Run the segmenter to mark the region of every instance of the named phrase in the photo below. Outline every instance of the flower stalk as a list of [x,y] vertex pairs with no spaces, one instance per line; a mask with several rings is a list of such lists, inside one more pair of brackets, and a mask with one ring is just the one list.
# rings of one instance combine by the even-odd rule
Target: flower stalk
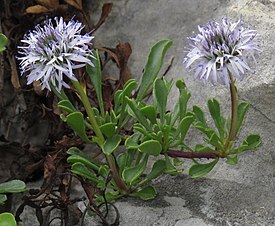
[[229,71],[228,70],[229,77],[231,82],[230,83],[231,105],[231,120],[229,133],[225,144],[225,152],[228,147],[230,143],[230,141],[232,141],[235,139],[236,135],[237,126],[238,120],[238,104],[237,91],[233,77],[231,72]]
[[[88,98],[83,89],[78,81],[73,81],[72,79],[72,83],[77,91],[87,113],[89,121],[90,121],[92,127],[95,134],[99,139],[99,144],[100,146],[104,145],[105,139],[99,127],[95,117],[89,101]],[[127,187],[123,180],[121,178],[118,171],[117,167],[113,158],[111,155],[105,155],[106,159],[111,170],[113,175],[112,175],[115,182],[121,191],[126,192],[127,192]]]

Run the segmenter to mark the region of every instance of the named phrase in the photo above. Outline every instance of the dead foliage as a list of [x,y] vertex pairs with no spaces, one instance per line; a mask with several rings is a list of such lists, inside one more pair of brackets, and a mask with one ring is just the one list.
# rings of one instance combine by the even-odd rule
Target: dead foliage
[[[43,183],[40,189],[32,190],[24,197],[24,201],[17,211],[16,218],[20,221],[20,216],[26,206],[34,208],[37,219],[40,225],[49,225],[54,221],[59,219],[62,225],[75,225],[84,219],[86,211],[82,214],[77,207],[77,202],[83,201],[84,198],[73,198],[71,193],[75,180],[80,182],[88,199],[87,210],[95,212],[99,217],[103,225],[119,225],[119,215],[114,205],[106,203],[105,208],[95,205],[94,195],[97,191],[104,195],[104,191],[98,190],[93,184],[71,174],[70,167],[66,161],[67,156],[66,151],[69,147],[74,146],[83,147],[83,142],[60,120],[59,116],[62,112],[57,108],[58,99],[46,91],[42,91],[38,81],[31,86],[27,86],[25,77],[20,75],[16,58],[17,54],[17,47],[24,34],[34,28],[36,24],[41,24],[46,19],[61,16],[68,21],[73,17],[85,24],[85,32],[90,32],[100,39],[95,33],[105,22],[112,10],[112,3],[103,4],[100,15],[94,24],[91,23],[92,19],[83,6],[90,0],[43,0],[2,0],[0,12],[0,31],[8,37],[9,43],[6,51],[0,56],[0,116],[1,120],[0,151],[9,150],[14,150],[14,155],[9,166],[11,179],[16,178],[26,181],[35,181],[43,176]],[[103,75],[103,97],[106,111],[112,109],[113,103],[113,98],[115,91],[122,87],[124,83],[133,77],[128,66],[128,61],[132,51],[130,43],[120,43],[115,47],[96,47],[100,52]],[[29,138],[31,129],[41,121],[46,121],[49,128],[40,128],[47,131],[45,140],[39,145],[31,143]],[[89,79],[85,78],[85,71],[83,71],[83,84],[86,89],[91,102],[95,107],[97,103],[95,91]],[[112,208],[116,215],[114,223],[109,224],[106,220],[108,208]],[[66,90],[66,94],[77,104],[80,111],[84,110],[71,90]],[[104,72],[111,62],[118,70],[111,72]],[[61,213],[57,218],[52,214],[56,209]]]

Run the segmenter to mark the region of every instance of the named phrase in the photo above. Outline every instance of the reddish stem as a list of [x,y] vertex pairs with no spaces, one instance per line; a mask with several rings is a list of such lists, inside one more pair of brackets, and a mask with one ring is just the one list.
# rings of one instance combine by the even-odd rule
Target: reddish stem
[[193,152],[187,151],[189,152],[184,151],[174,150],[168,150],[167,152],[168,156],[172,157],[185,158],[205,158],[210,159],[223,158],[226,157],[215,153],[207,152]]

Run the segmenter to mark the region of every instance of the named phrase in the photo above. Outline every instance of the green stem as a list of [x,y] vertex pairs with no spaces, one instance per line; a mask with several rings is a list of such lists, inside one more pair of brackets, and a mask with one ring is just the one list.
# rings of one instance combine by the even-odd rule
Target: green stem
[[229,134],[226,141],[225,146],[227,150],[227,148],[230,142],[234,140],[236,136],[237,125],[238,119],[238,103],[237,94],[237,90],[235,86],[235,82],[233,78],[232,74],[229,70],[229,76],[231,81],[230,85],[231,103],[231,121]]
[[100,144],[102,145],[103,144],[105,140],[103,135],[100,130],[95,117],[91,106],[87,96],[84,91],[79,82],[77,81],[73,81],[72,79],[72,82],[77,91],[83,104],[88,116],[88,118],[91,124],[96,135],[100,140]]
[[[103,145],[105,141],[105,139],[99,127],[95,117],[91,106],[87,96],[84,91],[79,82],[77,81],[73,81],[72,79],[72,83],[76,89],[78,93],[86,111],[90,122],[92,126],[96,136],[99,138],[100,145]],[[115,182],[119,188],[119,189],[123,191],[127,191],[127,188],[124,182],[121,178],[118,171],[117,167],[113,158],[111,155],[105,155],[106,159],[111,170],[113,174],[113,177]]]

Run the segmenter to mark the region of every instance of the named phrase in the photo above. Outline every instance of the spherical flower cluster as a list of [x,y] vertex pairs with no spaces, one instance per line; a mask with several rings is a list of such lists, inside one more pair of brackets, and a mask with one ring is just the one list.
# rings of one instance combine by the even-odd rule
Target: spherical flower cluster
[[212,82],[214,84],[219,83],[225,85],[229,85],[231,81],[229,72],[237,79],[242,80],[244,75],[247,70],[253,73],[253,71],[248,64],[249,57],[255,60],[255,54],[259,52],[259,50],[255,42],[256,32],[255,30],[251,30],[243,26],[241,20],[235,22],[227,18],[223,18],[221,23],[215,22],[211,22],[202,27],[198,26],[199,33],[189,39],[191,43],[191,48],[184,60],[185,67],[195,71],[195,79]]
[[81,32],[84,27],[81,23],[72,20],[67,23],[63,21],[63,17],[60,18],[55,18],[53,22],[51,19],[47,20],[44,26],[37,25],[34,30],[25,35],[23,40],[21,40],[24,45],[18,47],[20,56],[17,58],[21,61],[19,65],[20,65],[21,74],[25,74],[27,71],[27,84],[31,84],[35,81],[40,81],[41,83],[42,89],[46,88],[51,91],[51,84],[60,92],[63,86],[68,88],[69,86],[66,81],[67,81],[66,77],[77,82],[77,78],[74,73],[74,69],[84,67],[88,64],[94,66],[89,58],[94,57],[89,47],[91,41],[94,37],[87,34],[81,35]]

